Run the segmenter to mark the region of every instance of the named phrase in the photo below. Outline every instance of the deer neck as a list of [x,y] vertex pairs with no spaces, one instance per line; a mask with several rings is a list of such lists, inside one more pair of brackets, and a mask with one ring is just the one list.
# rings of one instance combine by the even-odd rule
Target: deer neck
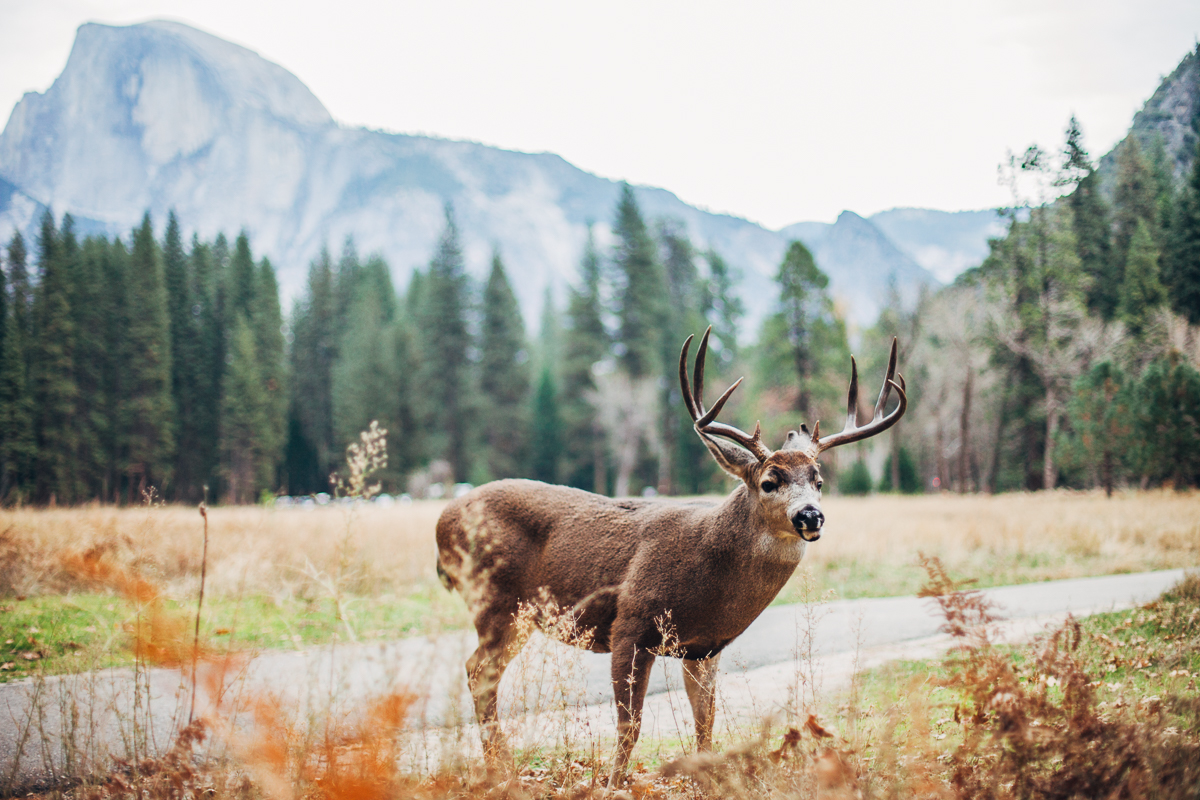
[[745,484],[740,484],[714,511],[710,535],[714,546],[723,550],[733,548],[741,555],[752,560],[778,565],[796,567],[805,554],[806,543],[790,530],[774,530],[757,502],[750,495]]

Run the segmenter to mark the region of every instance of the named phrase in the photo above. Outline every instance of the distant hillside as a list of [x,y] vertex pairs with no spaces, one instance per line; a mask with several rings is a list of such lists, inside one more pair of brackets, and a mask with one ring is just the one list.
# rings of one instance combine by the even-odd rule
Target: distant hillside
[[843,211],[834,224],[798,223],[780,230],[788,239],[798,239],[808,245],[821,269],[828,274],[841,276],[844,282],[857,288],[852,291],[834,286],[835,298],[847,304],[870,307],[876,315],[885,300],[889,281],[894,279],[906,299],[915,295],[918,287],[938,285],[937,279],[902,250],[875,225],[852,211]]
[[925,209],[900,208],[878,213],[870,217],[870,221],[910,257],[944,283],[949,283],[964,270],[981,263],[988,253],[988,239],[1002,235],[1005,229],[1003,221],[995,210],[948,212]]
[[[152,22],[126,27],[82,25],[63,73],[45,93],[29,93],[16,105],[0,138],[0,176],[7,181],[0,217],[0,237],[16,229],[30,231],[45,206],[125,235],[148,208],[160,226],[171,208],[204,238],[246,227],[256,253],[268,255],[277,266],[285,299],[301,293],[309,263],[326,243],[335,251],[352,234],[360,252],[384,254],[401,286],[414,268],[427,263],[443,224],[443,206],[452,203],[464,238],[469,270],[481,276],[495,246],[503,252],[527,318],[534,319],[547,286],[559,293],[574,277],[589,223],[604,243],[620,186],[615,182],[584,172],[555,155],[513,152],[472,143],[339,126],[306,86],[286,70],[237,45],[175,22]],[[635,188],[646,216],[679,218],[697,247],[715,247],[741,272],[750,332],[771,308],[776,296],[772,279],[789,237],[740,218],[701,211],[661,188]],[[935,279],[912,258],[868,221],[853,215],[835,225],[818,249],[834,290],[856,324],[870,324],[890,275],[914,286]]]
[[[1148,152],[1156,137],[1161,137],[1167,153],[1172,162],[1176,180],[1181,181],[1190,171],[1200,138],[1200,44],[1196,50],[1186,55],[1172,73],[1163,80],[1155,92],[1135,115],[1128,136],[1135,136],[1144,153]],[[1102,190],[1111,198],[1116,176],[1116,158],[1120,143],[1100,159],[1098,170],[1101,176]]]

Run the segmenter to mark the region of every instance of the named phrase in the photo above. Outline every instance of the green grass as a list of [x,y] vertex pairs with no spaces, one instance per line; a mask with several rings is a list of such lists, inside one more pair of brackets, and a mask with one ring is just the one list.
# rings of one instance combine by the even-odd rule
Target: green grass
[[[403,595],[390,594],[376,597],[344,596],[340,608],[332,598],[277,598],[263,595],[238,598],[206,598],[201,626],[202,638],[217,649],[250,650],[309,647],[349,641],[382,641],[439,629],[462,627],[467,621],[461,601],[436,584],[422,584]],[[40,674],[50,675],[133,663],[128,630],[136,623],[136,605],[118,596],[106,594],[69,594],[0,600],[0,683]],[[195,602],[164,601],[168,610],[192,620]]]
[[[1091,679],[1099,709],[1114,711],[1137,709],[1142,703],[1164,702],[1169,722],[1182,731],[1200,730],[1200,620],[1200,577],[1191,576],[1153,602],[1131,611],[1100,614],[1080,620],[1081,639],[1075,654]],[[955,711],[964,705],[963,695],[948,686],[953,660],[933,661],[896,661],[857,675],[856,709],[861,727],[892,730],[894,740],[928,731],[946,752],[962,740],[954,721]],[[1008,656],[1022,685],[1041,680],[1033,645],[997,647]],[[841,697],[826,710],[828,718],[836,718],[842,728],[848,727],[848,698]],[[1049,699],[1061,703],[1061,690],[1051,686]]]

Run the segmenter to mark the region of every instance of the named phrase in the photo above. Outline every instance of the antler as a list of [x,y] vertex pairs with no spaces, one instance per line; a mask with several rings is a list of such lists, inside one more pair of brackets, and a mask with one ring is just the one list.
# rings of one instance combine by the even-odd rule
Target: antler
[[[848,395],[848,408],[846,422],[843,431],[823,439],[819,439],[818,431],[814,430],[813,440],[817,445],[817,452],[821,452],[830,448],[862,440],[883,432],[895,424],[906,413],[907,401],[904,378],[896,373],[897,361],[897,340],[893,338],[887,372],[874,412],[871,422],[862,427],[857,427],[857,407],[858,393],[857,370],[856,364],[852,355],[852,375]],[[892,389],[896,390],[899,402],[896,408],[885,418],[883,413]]]
[[679,379],[685,403],[697,429],[702,433],[727,438],[747,449],[761,462],[773,454],[761,441],[761,427],[758,423],[752,436],[733,426],[714,421],[728,399],[745,378],[740,378],[723,393],[709,410],[705,411],[702,398],[704,367],[711,326],[703,334],[697,353],[692,387],[688,387],[687,358],[693,335],[688,336],[682,348],[679,365]]

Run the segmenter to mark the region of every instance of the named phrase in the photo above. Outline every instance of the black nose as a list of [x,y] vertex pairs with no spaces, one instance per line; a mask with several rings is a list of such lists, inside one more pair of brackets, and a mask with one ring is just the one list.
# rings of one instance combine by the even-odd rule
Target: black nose
[[811,505],[807,505],[794,514],[792,518],[793,527],[798,531],[806,530],[809,531],[817,531],[822,527],[824,520],[824,516],[817,507]]

